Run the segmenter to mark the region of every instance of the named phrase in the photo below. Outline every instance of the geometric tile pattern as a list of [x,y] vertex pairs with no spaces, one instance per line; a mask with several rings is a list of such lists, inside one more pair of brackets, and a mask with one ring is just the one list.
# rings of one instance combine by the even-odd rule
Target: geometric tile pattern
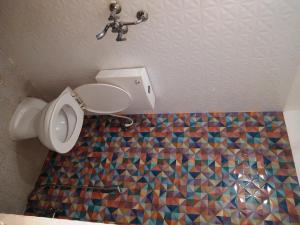
[[[283,116],[281,112],[266,112],[264,113],[201,113],[130,115],[135,121],[134,127],[123,129],[121,120],[106,116],[90,116],[85,118],[84,125],[78,142],[72,151],[63,155],[53,152],[49,153],[35,188],[29,197],[26,214],[31,215],[38,215],[38,211],[53,208],[61,211],[60,218],[123,224],[269,224],[300,224],[300,191]],[[111,185],[120,185],[122,194],[110,194],[97,191],[85,186],[108,186]],[[73,185],[69,187],[57,185]]]

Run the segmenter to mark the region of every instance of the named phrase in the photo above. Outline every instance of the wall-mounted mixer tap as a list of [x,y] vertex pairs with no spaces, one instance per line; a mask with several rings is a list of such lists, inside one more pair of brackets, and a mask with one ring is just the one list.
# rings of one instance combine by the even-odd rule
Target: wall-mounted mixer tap
[[120,21],[120,17],[118,15],[121,11],[122,10],[121,5],[116,1],[111,2],[111,3],[109,8],[111,13],[108,19],[109,21],[113,21],[106,25],[102,32],[98,33],[96,36],[97,40],[99,40],[103,38],[106,34],[110,28],[113,33],[117,33],[117,36],[116,41],[124,41],[127,39],[123,36],[128,32],[128,26],[135,25],[139,24],[147,20],[148,20],[148,15],[145,11],[141,10],[136,13],[137,20],[133,22],[124,22]]

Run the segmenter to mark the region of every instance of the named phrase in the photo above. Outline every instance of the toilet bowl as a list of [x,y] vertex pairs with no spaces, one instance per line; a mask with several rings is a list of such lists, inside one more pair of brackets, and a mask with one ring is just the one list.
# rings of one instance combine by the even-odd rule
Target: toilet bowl
[[25,98],[18,106],[14,113],[10,122],[9,131],[11,138],[16,141],[25,139],[38,137],[43,144],[51,150],[61,153],[66,153],[72,149],[76,143],[80,134],[82,128],[84,115],[85,112],[96,114],[110,114],[120,112],[128,108],[131,102],[131,95],[123,89],[113,85],[96,83],[98,84],[88,84],[80,86],[73,90],[68,87],[60,94],[58,98],[49,103],[36,98]]

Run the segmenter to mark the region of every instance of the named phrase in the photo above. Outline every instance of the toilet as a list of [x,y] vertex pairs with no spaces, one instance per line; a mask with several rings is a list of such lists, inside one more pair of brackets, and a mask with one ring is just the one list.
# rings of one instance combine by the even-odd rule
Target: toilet
[[9,133],[12,139],[16,141],[26,139],[38,137],[41,142],[48,148],[59,153],[67,153],[73,148],[77,141],[81,131],[85,112],[96,114],[111,114],[120,112],[126,109],[130,106],[132,99],[130,93],[123,89],[115,85],[100,83],[94,84],[86,84],[78,87],[73,90],[69,87],[68,87],[54,100],[49,103],[37,98],[27,97],[19,104],[12,117],[9,127]]

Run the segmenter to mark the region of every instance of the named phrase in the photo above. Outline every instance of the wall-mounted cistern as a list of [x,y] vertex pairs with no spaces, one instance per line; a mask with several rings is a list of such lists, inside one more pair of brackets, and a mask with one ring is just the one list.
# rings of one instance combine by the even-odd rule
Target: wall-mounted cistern
[[96,37],[99,40],[103,38],[111,27],[111,31],[118,34],[116,40],[117,41],[124,41],[127,39],[123,36],[128,32],[128,26],[132,25],[136,25],[148,20],[148,15],[145,11],[141,10],[136,13],[137,20],[133,22],[124,22],[120,21],[120,17],[118,15],[121,11],[121,5],[116,1],[111,2],[111,3],[109,8],[111,12],[109,17],[108,20],[113,22],[108,23],[105,27],[103,31],[97,34]]

